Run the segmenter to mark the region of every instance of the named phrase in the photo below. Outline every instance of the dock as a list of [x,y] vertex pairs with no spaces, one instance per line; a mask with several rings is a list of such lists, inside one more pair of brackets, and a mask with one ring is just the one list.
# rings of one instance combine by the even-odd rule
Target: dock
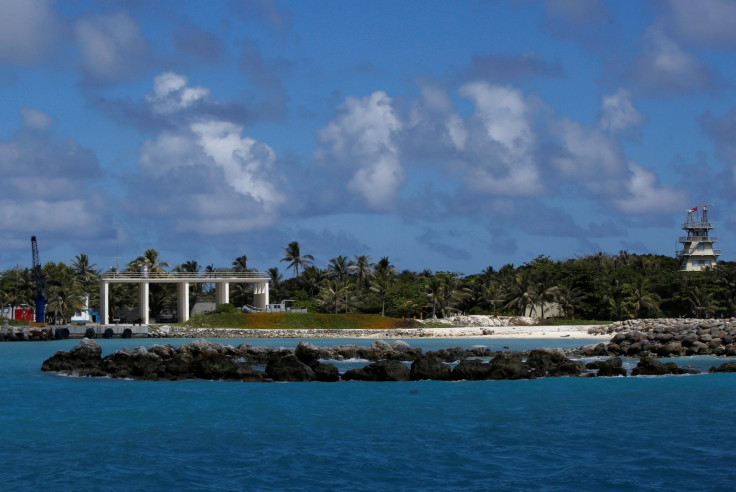
[[124,338],[149,338],[149,326],[136,324],[110,324],[106,325],[98,324],[92,325],[48,325],[40,327],[28,326],[11,326],[3,325],[0,329],[0,341],[41,341],[67,339],[95,338],[99,339]]

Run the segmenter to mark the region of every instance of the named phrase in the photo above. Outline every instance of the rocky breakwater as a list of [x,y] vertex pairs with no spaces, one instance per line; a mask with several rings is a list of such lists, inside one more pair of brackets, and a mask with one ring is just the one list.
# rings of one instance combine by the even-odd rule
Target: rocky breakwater
[[598,328],[597,332],[615,334],[607,345],[601,344],[589,350],[587,355],[622,355],[641,358],[658,357],[669,357],[697,355],[736,356],[736,317],[726,319],[642,319],[621,321],[605,327]]
[[[526,352],[492,352],[485,348],[466,350],[459,347],[426,352],[400,341],[388,343],[379,339],[369,347],[343,345],[325,348],[301,341],[295,349],[258,347],[245,343],[235,347],[200,339],[177,348],[171,345],[154,345],[148,348],[122,349],[103,357],[101,347],[93,339],[84,339],[70,351],[60,351],[42,363],[42,370],[74,375],[153,380],[207,379],[212,380],[234,380],[250,382],[291,381],[319,381],[328,382],[356,380],[371,381],[446,380],[509,380],[567,376],[627,376],[619,357],[585,364],[567,357],[575,351],[539,349]],[[652,359],[642,359],[632,375],[677,374],[685,372],[672,364],[664,364]],[[364,367],[348,370],[341,374],[333,361],[365,359],[368,364]]]

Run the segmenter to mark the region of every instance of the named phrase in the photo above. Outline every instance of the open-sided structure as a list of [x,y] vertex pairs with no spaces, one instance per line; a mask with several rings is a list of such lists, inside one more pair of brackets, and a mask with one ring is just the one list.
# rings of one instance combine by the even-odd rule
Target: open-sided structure
[[216,287],[216,305],[224,304],[229,302],[229,284],[234,283],[243,283],[252,284],[254,289],[254,303],[256,308],[264,311],[269,302],[269,288],[270,276],[264,272],[208,272],[204,273],[170,272],[150,272],[145,268],[140,272],[108,272],[102,275],[99,282],[100,290],[100,323],[109,324],[109,284],[114,283],[129,283],[138,284],[139,292],[139,310],[141,322],[145,324],[149,324],[149,284],[154,283],[172,283],[177,284],[177,302],[179,322],[183,322],[189,320],[189,285],[195,283],[214,283]]

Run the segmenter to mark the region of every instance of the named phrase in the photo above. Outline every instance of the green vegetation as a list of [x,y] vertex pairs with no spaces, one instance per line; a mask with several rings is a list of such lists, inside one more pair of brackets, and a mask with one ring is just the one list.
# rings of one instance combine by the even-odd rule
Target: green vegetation
[[[386,256],[375,262],[367,255],[335,256],[322,268],[314,265],[313,257],[302,252],[298,242],[294,241],[283,249],[283,261],[294,276],[284,280],[277,266],[265,269],[271,277],[270,298],[275,301],[290,299],[295,307],[307,307],[309,317],[297,313],[295,320],[272,318],[269,324],[328,326],[330,317],[316,317],[323,314],[373,315],[386,318],[388,324],[398,319],[440,319],[456,314],[522,315],[534,307],[546,323],[593,323],[588,320],[607,322],[638,317],[730,317],[736,315],[736,262],[723,262],[701,272],[680,272],[677,259],[660,255],[639,255],[621,251],[615,255],[601,253],[555,261],[542,255],[517,267],[509,263],[496,270],[492,267],[471,275],[446,271],[399,271]],[[49,317],[66,321],[79,308],[85,293],[90,293],[92,309],[99,308],[97,281],[100,273],[83,253],[67,264],[49,262],[42,268],[49,285]],[[252,287],[247,284],[230,284],[230,305],[221,306],[206,320],[196,321],[204,326],[254,327],[259,323],[243,321],[239,308],[254,301]],[[0,273],[0,302],[3,306],[33,304],[34,289],[28,268],[16,268]],[[153,319],[164,309],[176,310],[176,292],[174,284],[151,284],[149,305]],[[110,284],[111,315],[137,305],[137,286],[133,284]],[[247,265],[247,255],[240,255],[229,267],[202,266],[192,259],[170,269],[179,272],[260,271]],[[148,249],[124,268],[134,272],[146,265],[151,272],[165,272],[170,268],[155,249]],[[190,288],[190,307],[199,301],[214,302],[214,284],[192,284]],[[357,323],[348,318],[333,322],[348,328]],[[443,326],[442,321],[433,321],[434,326]]]

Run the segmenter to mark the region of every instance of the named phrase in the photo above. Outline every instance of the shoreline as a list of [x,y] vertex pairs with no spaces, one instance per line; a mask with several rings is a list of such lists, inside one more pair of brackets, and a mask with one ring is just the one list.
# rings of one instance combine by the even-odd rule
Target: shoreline
[[451,338],[523,339],[563,339],[586,340],[593,342],[610,341],[611,334],[589,334],[588,330],[599,325],[554,326],[544,325],[535,325],[531,326],[504,326],[482,327],[473,326],[438,328],[401,328],[374,330],[358,329],[256,329],[206,328],[189,328],[174,326],[149,326],[149,338],[343,338],[388,339]]

